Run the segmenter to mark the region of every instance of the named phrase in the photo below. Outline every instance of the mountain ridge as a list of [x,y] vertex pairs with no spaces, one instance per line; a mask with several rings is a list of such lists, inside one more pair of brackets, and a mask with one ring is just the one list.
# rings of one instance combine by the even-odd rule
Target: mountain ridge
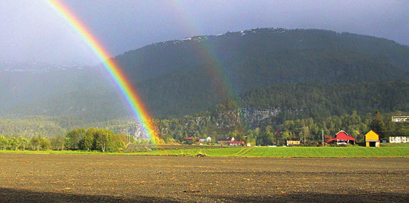
[[[256,29],[240,32],[228,32],[222,35],[215,36],[215,35],[193,37],[189,40],[176,40],[152,44],[136,50],[129,51],[115,57],[129,77],[138,82],[143,81],[137,73],[149,79],[160,74],[168,73],[179,67],[192,66],[200,66],[209,62],[208,60],[214,60],[226,68],[231,70],[240,64],[249,60],[248,58],[260,57],[253,54],[259,54],[261,50],[266,56],[281,55],[292,50],[320,50],[324,53],[329,50],[333,51],[342,50],[345,54],[345,50],[360,53],[365,52],[373,58],[378,58],[381,56],[400,67],[408,64],[408,47],[386,39],[347,33],[340,33],[324,30],[292,30],[267,28],[265,29]],[[274,65],[274,61],[265,61],[269,65]],[[301,56],[307,53],[300,52]]]

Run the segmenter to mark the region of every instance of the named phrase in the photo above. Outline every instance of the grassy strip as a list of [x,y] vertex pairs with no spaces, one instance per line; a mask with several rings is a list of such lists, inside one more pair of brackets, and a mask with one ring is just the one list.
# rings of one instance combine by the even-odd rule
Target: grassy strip
[[0,150],[0,153],[36,154],[76,154],[99,155],[147,155],[170,156],[195,156],[201,154],[212,157],[298,157],[302,158],[325,157],[329,158],[332,157],[409,157],[409,147],[385,147],[377,148],[355,147],[327,147],[323,148],[315,147],[274,147],[276,148],[268,147],[254,147],[252,148],[242,147],[232,148],[221,148],[205,149],[201,148],[191,149],[167,150],[162,150],[146,152],[128,153],[119,152],[113,153],[104,153],[96,151],[20,151]]
[[405,147],[383,148],[350,147],[328,147],[324,148],[310,147],[289,147],[285,148],[279,147],[275,148],[267,147],[258,147],[251,150],[245,150],[248,148],[230,148],[208,149],[196,149],[158,151],[135,153],[141,155],[148,155],[193,156],[200,154],[204,154],[211,157],[303,157],[307,158],[312,157],[409,157],[409,148]]
[[381,143],[381,147],[409,147],[409,143]]
[[408,157],[409,153],[409,148],[373,148],[355,147],[351,148],[341,147],[323,148],[311,147],[305,147],[301,148],[297,147],[295,148],[278,148],[274,149],[268,148],[258,148],[245,155],[251,157],[253,156],[258,157]]
[[244,148],[219,148],[215,149],[190,149],[170,150],[159,151],[143,152],[139,152],[134,154],[141,155],[156,155],[175,156],[195,156],[202,153],[206,155],[206,156],[219,157],[229,157],[234,156],[241,152],[242,151],[246,149]]
[[23,151],[19,150],[16,151],[12,150],[0,150],[0,153],[5,153],[24,154],[71,154],[76,155],[74,154],[87,155],[126,155],[127,153],[114,152],[112,153],[108,152],[102,153],[104,152],[94,151],[79,151],[81,150],[75,151],[54,151],[50,150],[46,151],[35,151],[27,150]]

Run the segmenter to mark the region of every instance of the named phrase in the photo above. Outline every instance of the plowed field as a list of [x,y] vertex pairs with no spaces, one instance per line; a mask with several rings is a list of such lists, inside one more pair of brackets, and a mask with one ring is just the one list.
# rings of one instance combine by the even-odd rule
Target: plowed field
[[409,162],[407,158],[227,158],[152,156],[79,155],[16,154],[2,153],[0,157],[0,202],[173,202],[270,202],[274,201],[289,202],[408,202],[407,186],[408,180]]

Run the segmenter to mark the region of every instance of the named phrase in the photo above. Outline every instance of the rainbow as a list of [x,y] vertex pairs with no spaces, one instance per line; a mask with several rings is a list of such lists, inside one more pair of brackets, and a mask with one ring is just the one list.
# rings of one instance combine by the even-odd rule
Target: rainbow
[[[229,79],[223,68],[224,68],[215,50],[211,44],[205,41],[204,42],[197,44],[197,49],[195,50],[195,54],[200,57],[201,57],[202,61],[206,61],[210,66],[209,73],[208,71],[209,76],[215,79],[215,93],[222,98],[226,96],[231,97],[233,96],[232,82]],[[185,26],[185,29],[189,32],[190,36],[199,35],[204,32],[200,22],[196,20],[195,16],[191,13],[192,9],[186,3],[179,0],[168,1],[171,8],[182,22],[180,23]],[[237,100],[233,102],[237,104]]]
[[59,0],[45,0],[47,4],[61,16],[76,32],[82,39],[91,49],[94,53],[100,60],[123,94],[131,108],[139,123],[143,131],[147,137],[151,138],[152,141],[157,140],[152,138],[158,138],[158,134],[156,132],[155,127],[147,109],[136,91],[132,86],[129,80],[126,76],[122,71],[120,66],[109,56],[111,56],[98,41],[87,28],[74,14],[68,7]]

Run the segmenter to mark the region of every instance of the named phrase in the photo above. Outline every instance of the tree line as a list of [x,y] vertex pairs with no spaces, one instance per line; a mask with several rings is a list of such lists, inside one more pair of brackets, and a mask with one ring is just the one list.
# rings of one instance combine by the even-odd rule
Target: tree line
[[[400,123],[392,122],[391,116],[398,116],[404,114],[399,111],[383,115],[378,110],[373,114],[368,114],[361,116],[355,111],[351,114],[346,114],[339,116],[331,116],[322,120],[318,120],[313,118],[287,120],[282,123],[278,123],[279,118],[271,118],[255,127],[247,124],[241,118],[230,115],[230,121],[223,115],[224,121],[228,126],[221,127],[217,125],[218,118],[214,117],[209,114],[203,114],[195,117],[191,116],[187,116],[183,118],[168,120],[164,119],[155,121],[159,137],[153,140],[145,139],[141,139],[135,140],[134,136],[117,133],[111,130],[95,128],[79,128],[68,131],[65,136],[58,135],[50,138],[39,135],[30,138],[21,136],[0,135],[0,150],[7,150],[85,150],[89,151],[94,150],[105,152],[111,152],[120,151],[126,148],[127,144],[131,143],[144,144],[162,144],[178,142],[179,143],[189,143],[185,138],[192,137],[212,137],[211,143],[216,143],[218,138],[227,137],[233,137],[238,141],[242,141],[256,145],[270,145],[275,144],[279,145],[284,144],[286,139],[290,137],[299,137],[305,142],[320,142],[322,138],[322,130],[327,135],[333,136],[341,130],[346,131],[351,136],[355,138],[357,143],[364,143],[364,137],[366,133],[373,129],[379,135],[381,139],[393,136],[409,136],[409,127],[408,123]],[[129,122],[120,129],[132,126]]]
[[0,135],[0,150],[38,150],[36,151],[43,150],[48,150],[53,146],[55,146],[56,142],[58,139],[58,137],[52,138],[47,138],[43,137],[40,135],[31,137],[29,140],[28,138],[21,136],[15,136],[8,138],[4,135]]
[[22,136],[12,136],[8,139],[5,135],[0,135],[0,149],[3,150],[51,150],[86,150],[88,151],[95,150],[103,152],[112,152],[119,151],[125,148],[128,143],[134,142],[133,137],[117,134],[112,131],[103,129],[91,128],[86,129],[84,128],[78,128],[67,132],[66,136],[60,136],[60,135],[50,138],[42,137],[41,135],[33,136],[29,139]]

